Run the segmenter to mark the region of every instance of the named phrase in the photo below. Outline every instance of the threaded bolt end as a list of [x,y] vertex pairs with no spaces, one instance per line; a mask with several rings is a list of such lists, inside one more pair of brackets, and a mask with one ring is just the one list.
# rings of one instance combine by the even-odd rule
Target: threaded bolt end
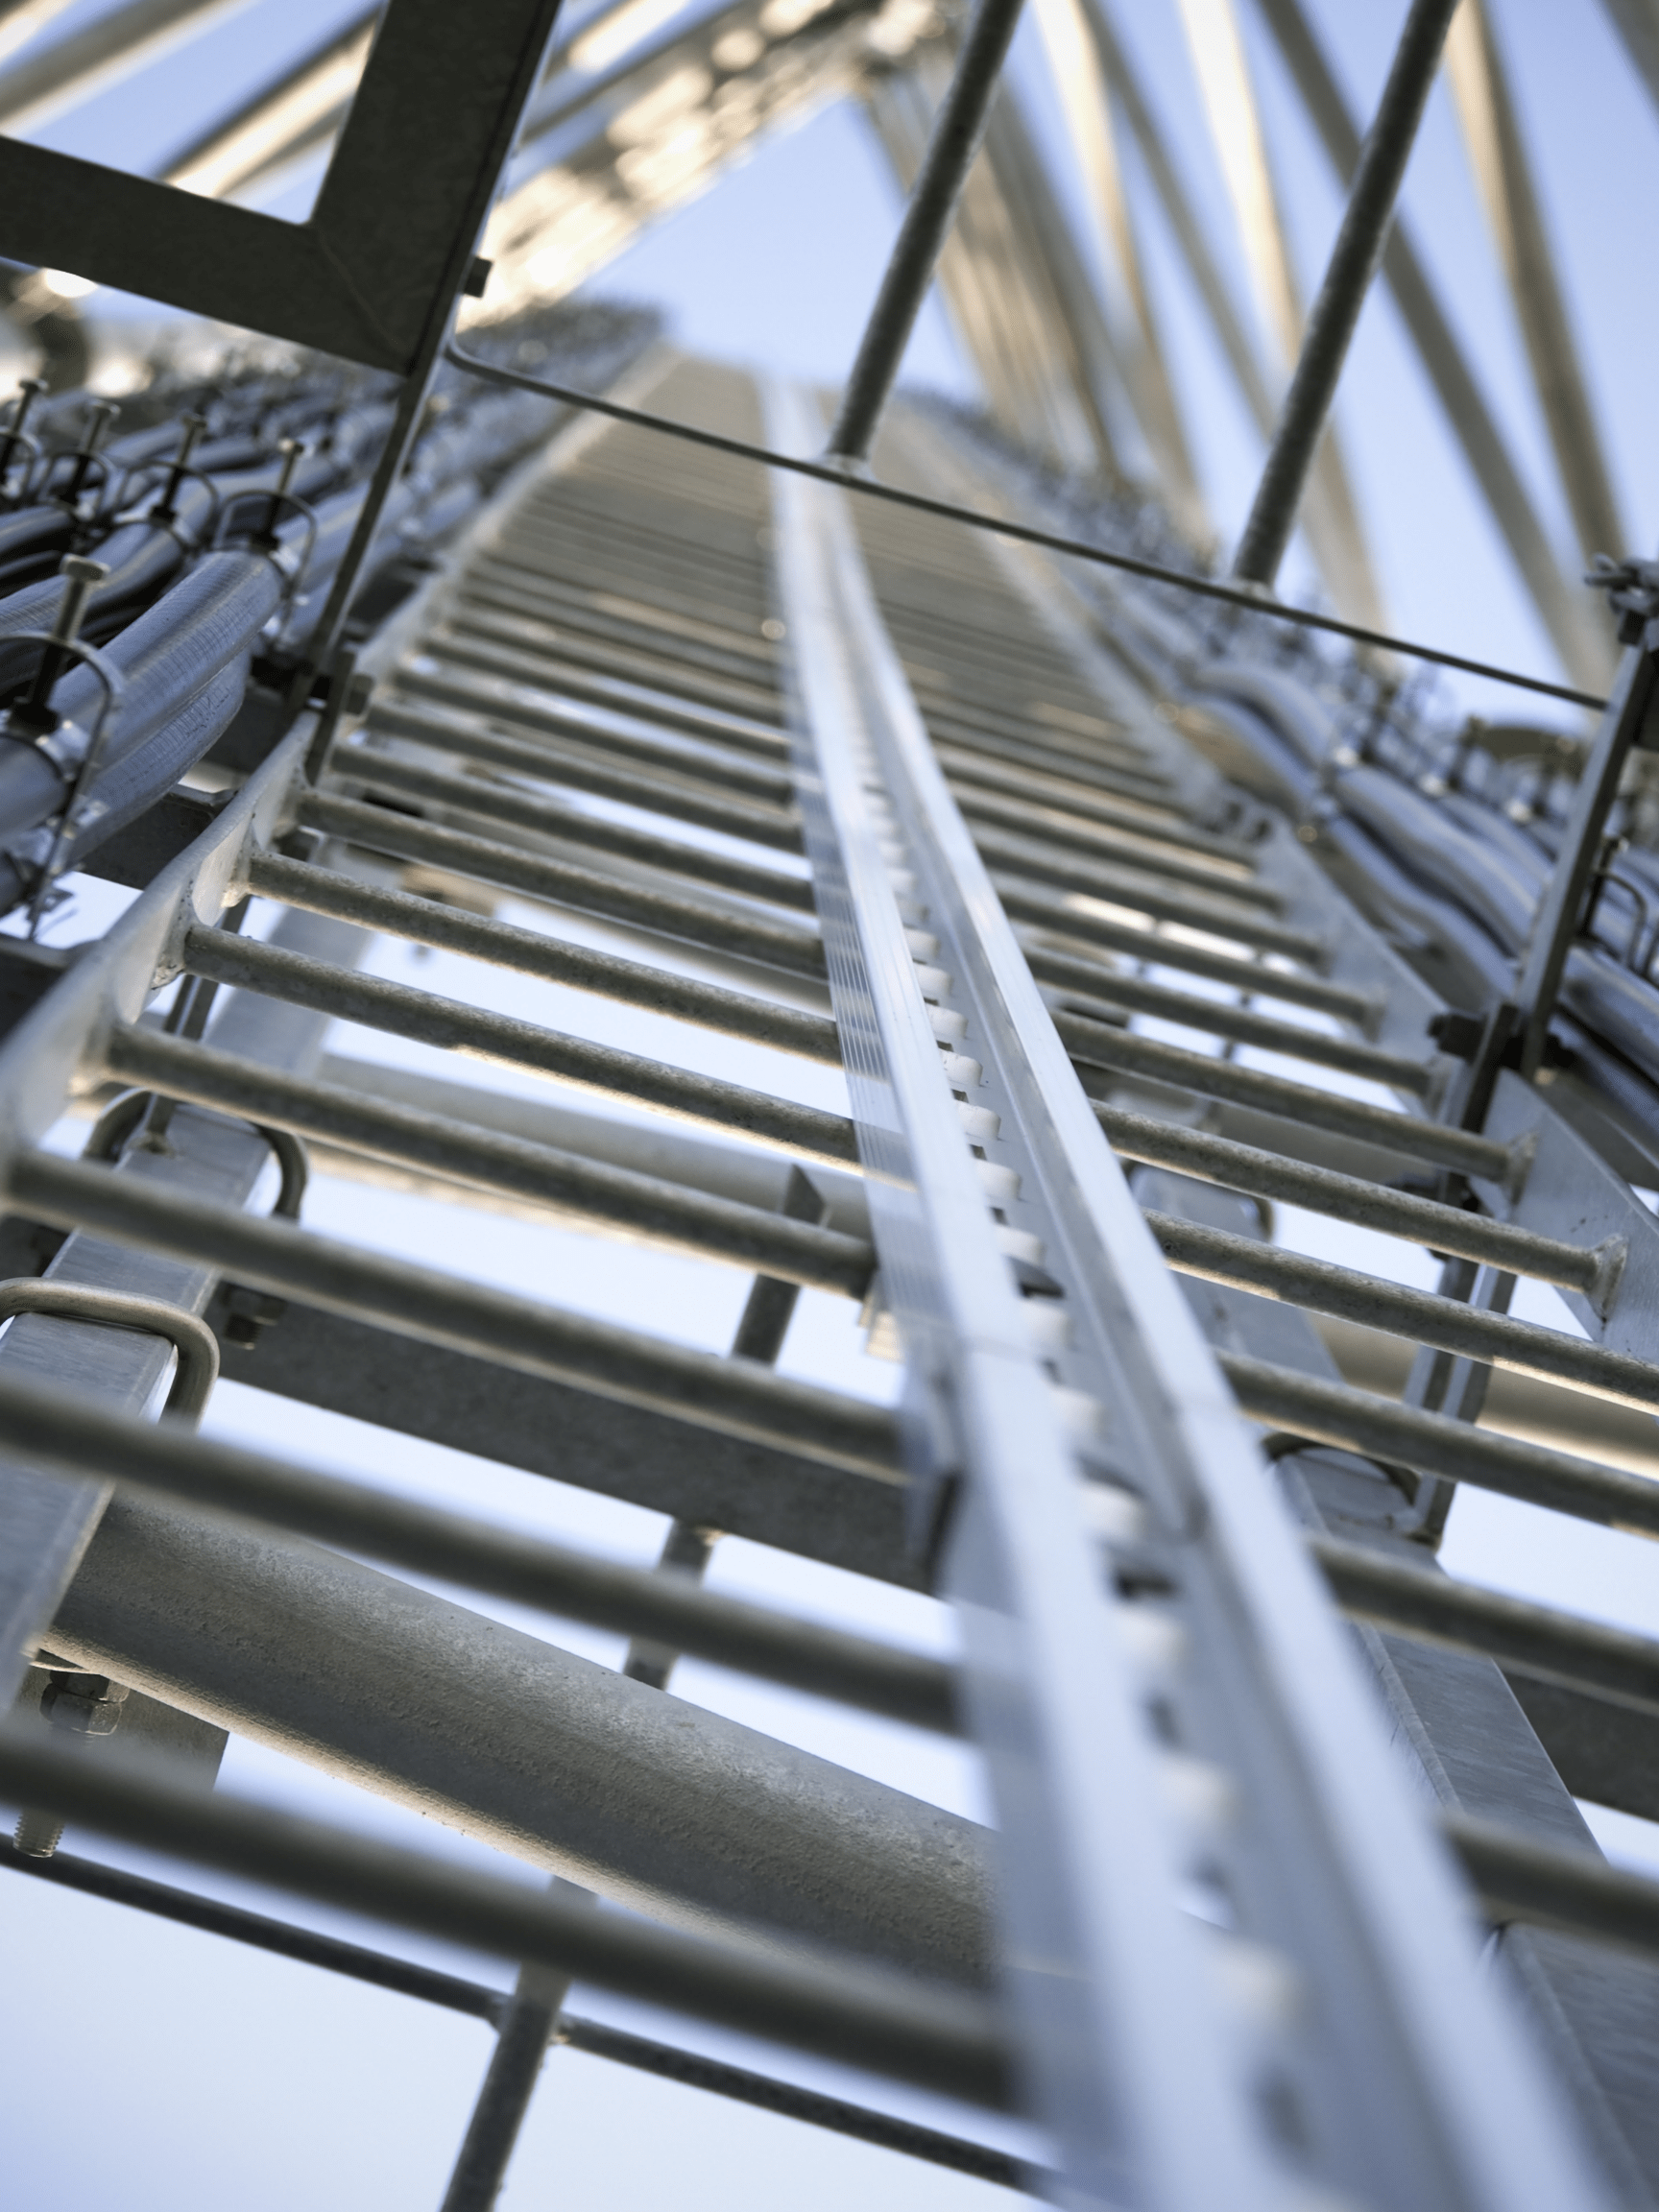
[[54,1856],[62,1834],[64,1823],[60,1817],[47,1813],[26,1810],[19,1815],[13,1833],[13,1848],[20,1855],[43,1859]]

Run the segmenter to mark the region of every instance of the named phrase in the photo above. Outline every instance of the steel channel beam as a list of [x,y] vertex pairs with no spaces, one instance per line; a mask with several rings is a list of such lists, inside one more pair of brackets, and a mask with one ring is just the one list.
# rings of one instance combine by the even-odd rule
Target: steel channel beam
[[461,953],[468,957],[666,1015],[722,1034],[742,1036],[820,1063],[839,1066],[840,1052],[832,1022],[808,1011],[726,990],[699,980],[468,912],[445,902],[362,882],[317,864],[257,854],[251,862],[249,883],[254,894],[301,910],[352,923],[393,937]]
[[[1342,2144],[1344,2185],[1380,2201],[1547,2205],[1560,2186],[1596,2193],[1557,2107],[1458,1936],[1460,1911],[1409,1806],[1364,1685],[1334,1628],[1294,1538],[1238,1428],[1224,1389],[1195,1398],[1207,1358],[1177,1291],[1141,1246],[1142,1230],[1009,936],[995,934],[996,904],[930,757],[915,709],[897,698],[878,743],[898,831],[925,851],[918,824],[940,840],[940,862],[918,871],[930,924],[975,1011],[967,1039],[989,1067],[1003,1042],[1032,1071],[1029,1087],[1005,1086],[999,1101],[1065,1132],[1059,1149],[1028,1144],[1024,1157],[1042,1176],[1071,1174],[1046,1213],[1056,1240],[1046,1265],[1102,1299],[1119,1361],[1108,1398],[1116,1426],[1133,1407],[1139,1432],[1115,1444],[1152,1496],[1173,1479],[1167,1511],[1184,1534],[1167,1571],[1197,1589],[1179,1618],[1214,1655],[1210,1695],[1219,1694],[1232,1732],[1220,1756],[1238,1788],[1262,1781],[1263,1817],[1274,1826],[1273,1863],[1255,1862],[1249,1879],[1259,1898],[1283,1882],[1270,1939],[1291,1944],[1300,1973],[1316,1984],[1333,1976],[1321,2032],[1353,2032],[1357,1995],[1367,2007],[1366,2037],[1341,2061],[1330,2040],[1308,2058],[1324,2095],[1345,2109],[1326,2139]],[[1193,2205],[1240,2199],[1238,2145],[1220,2148],[1212,2134],[1220,2084],[1194,2086],[1191,2041],[1181,2043],[1162,2081],[1152,2056],[1175,1990],[1134,2009],[1142,2063],[1133,2101],[1144,2126],[1155,2125],[1162,2096],[1174,2090],[1168,2115],[1206,2113],[1206,2153],[1220,2149],[1227,2180],[1197,2180],[1189,2192]],[[1541,2128],[1535,2151],[1556,2176],[1543,2188],[1530,2155],[1516,2158],[1515,2094],[1492,2095],[1498,2076],[1508,2075]],[[1377,2128],[1379,2114],[1393,2097],[1437,2116]],[[1180,2182],[1166,2176],[1142,2191],[1148,2201],[1183,2203]],[[1044,1561],[1044,1607],[1058,1614],[1052,1556]],[[1344,1897],[1337,1912],[1314,1911],[1323,1885]],[[1021,1785],[1029,1799],[1041,1783],[1027,1751]],[[772,442],[797,451],[804,441],[781,425]],[[1228,1640],[1227,1623],[1250,1621],[1244,1645]],[[1097,1880],[1110,1887],[1098,1842],[1091,1848]],[[1017,1554],[1019,1536],[998,1529],[996,1545]],[[1069,2167],[1070,2186],[1086,2201],[1089,2183]],[[1018,1835],[1033,1865],[1042,1848]],[[1087,1758],[1102,1756],[1097,1723]],[[1154,1889],[1139,1891],[1142,1923]],[[1128,1791],[1113,1793],[1119,1821]],[[972,1509],[971,1482],[956,1510]]]
[[805,1285],[863,1297],[876,1261],[868,1241],[755,1207],[685,1190],[685,1186],[474,1126],[393,1100],[375,1101],[345,1086],[295,1077],[238,1056],[129,1026],[112,1031],[104,1046],[105,1066],[123,1082],[256,1123],[270,1124],[494,1191],[505,1191],[562,1215],[626,1228],[650,1241]]
[[[1139,1721],[1132,1674],[1094,1574],[1079,1475],[1002,1260],[915,974],[884,852],[894,835],[869,805],[872,766],[857,678],[835,642],[847,625],[823,493],[787,478],[777,487],[784,606],[810,734],[802,744],[802,798],[882,1262],[910,1359],[937,1402],[935,1454],[964,1469],[952,1577],[971,1636],[967,1693],[976,1733],[989,1743],[1004,1827],[1011,1954],[1024,1963],[1010,1978],[1025,2032],[1027,2090],[1056,2131],[1075,2201],[1112,2201],[1136,2173],[1155,2201],[1198,2205],[1224,2171],[1233,2203],[1270,2201],[1263,2152],[1238,2107],[1215,2032],[1206,1960],[1190,1926],[1148,1902],[1168,1893],[1170,1842],[1157,1820],[1156,1759]],[[1187,2086],[1210,2116],[1204,2143],[1181,2128],[1153,2053],[1173,2064],[1178,2041]],[[811,415],[791,395],[773,395],[773,442],[791,450],[812,442]],[[1046,1748],[1035,1767],[1014,1752],[1014,1733]],[[1003,1651],[974,1648],[981,1626]]]
[[188,931],[181,950],[192,972],[328,1016],[479,1058],[529,1069],[613,1096],[783,1146],[804,1157],[849,1165],[856,1156],[852,1124],[840,1117],[417,990],[249,940],[221,945],[218,931]]
[[[1003,2058],[990,2007],[972,1993],[820,1959],[768,1956],[759,1946],[645,1926],[619,1914],[596,1913],[510,1881],[229,1797],[201,1798],[60,1750],[11,1742],[0,1747],[0,1789],[60,1805],[74,1819],[127,1839],[501,1957],[526,1960],[616,1992],[972,2100],[999,2104],[1006,2093]],[[636,1693],[648,1706],[658,1694]]]
[[[601,915],[663,936],[732,953],[796,976],[823,977],[823,950],[815,930],[808,926],[757,914],[655,884],[645,886],[587,867],[523,852],[496,841],[416,820],[389,809],[320,794],[307,794],[297,805],[301,823],[392,857],[433,864],[554,904]],[[273,855],[260,863],[277,876],[282,866]]]

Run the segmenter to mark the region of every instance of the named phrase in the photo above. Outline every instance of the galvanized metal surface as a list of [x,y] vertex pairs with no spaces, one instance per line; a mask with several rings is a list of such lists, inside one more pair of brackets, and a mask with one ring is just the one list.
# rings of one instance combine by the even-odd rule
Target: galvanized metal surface
[[[1604,1521],[1644,1517],[1636,1480],[1334,1387],[1272,1334],[1245,1359],[1228,1334],[1261,1302],[1208,1290],[1194,1319],[1153,1238],[1303,1300],[1336,1295],[1310,1262],[1213,1223],[1145,1224],[1108,1147],[1252,1193],[1447,1246],[1567,1286],[1591,1344],[1336,1269],[1343,1296],[1427,1342],[1514,1357],[1644,1399],[1658,1228],[1536,1088],[1503,1075],[1484,1131],[1435,1119],[1455,1072],[1422,1034],[1434,1000],[1269,815],[1223,828],[1221,781],[1151,712],[1160,696],[1098,653],[1069,586],[794,476],[767,496],[757,470],[608,431],[524,480],[373,663],[380,687],[306,784],[293,744],[12,1039],[6,1172],[15,1210],[120,1238],[159,1266],[197,1264],[237,1378],[669,1511],[688,1539],[723,1527],[906,1586],[936,1578],[962,1607],[968,1711],[998,1793],[995,1907],[980,1831],[666,1695],[570,1654],[329,1553],[130,1495],[107,1516],[52,1625],[50,1649],[427,1810],[661,1918],[982,1983],[998,1967],[1020,2096],[1053,2130],[1068,2201],[1278,2204],[1315,2183],[1382,2205],[1598,2202],[1597,2160],[1633,2197],[1646,2152],[1606,2059],[1614,1985],[1550,1936],[1505,1939],[1519,1984],[1572,2017],[1554,2040],[1577,2123],[1479,1974],[1452,1871],[1388,1752],[1357,1661],[1235,1406],[1431,1474],[1453,1471]],[[731,1356],[700,1353],[192,1193],[156,1206],[139,1178],[38,1148],[64,1097],[113,1076],[182,1097],[174,1127],[242,1112],[326,1142],[405,1187],[541,1209],[762,1273]],[[1397,1713],[1467,1775],[1448,1801],[1490,1818],[1504,1808],[1468,1716],[1498,1711],[1553,1839],[1583,1848],[1565,1793],[1488,1657],[1548,1693],[1647,1714],[1651,1652],[1326,1549],[1349,1602],[1437,1642],[1361,1641]],[[211,926],[248,887],[306,911],[617,1002],[765,1054],[766,1091]],[[907,1358],[908,1531],[891,1417],[875,1404],[769,1371],[798,1282],[856,1298]],[[602,1614],[651,1645],[811,1671],[810,1645],[673,1581],[613,1576]],[[327,1016],[585,1082],[632,1118],[318,1055]],[[159,1037],[138,1018],[149,988],[184,972],[236,991],[203,1044]],[[1642,1936],[1642,1904],[1531,1867],[1535,1910]],[[1295,1078],[1141,1033],[1173,1009],[1199,1041],[1303,1048]],[[1346,1465],[1384,1547],[1412,1523],[1408,1480],[1354,1459]],[[977,463],[906,423],[901,466],[954,498]],[[210,1273],[296,1301],[250,1352]],[[1463,1174],[1485,1210],[1377,1186],[1413,1160]],[[73,1802],[129,1836],[161,1816],[89,1771]],[[881,1695],[882,1654],[822,1647],[821,1683]],[[747,386],[682,370],[738,437],[761,443]],[[851,1118],[787,1086],[835,1079],[822,1006],[827,971]],[[210,1858],[248,1847],[229,1813],[167,1834]],[[309,1037],[307,1064],[261,1069],[246,1025]],[[1485,1894],[1511,1896],[1526,1871],[1459,1833]],[[1242,1973],[1313,1993],[1305,2014],[1226,1994]],[[940,2079],[940,2044],[916,2023],[892,2078]],[[296,1846],[314,1894],[338,1894],[349,1852]],[[397,1888],[411,1925],[457,1925],[439,1885]],[[799,397],[778,397],[770,436],[798,449],[817,433]],[[498,620],[531,577],[546,585],[535,638]],[[942,1717],[942,1671],[910,1669],[907,1711]],[[996,780],[1028,753],[1039,763],[1005,825]],[[398,1689],[360,1711],[350,1689],[372,1655]],[[1278,1462],[1293,1503],[1323,1476],[1305,1447]],[[54,1463],[105,1466],[89,1422]],[[1195,977],[1286,1010],[1265,1016],[1190,988]],[[377,788],[431,809],[421,821],[361,802]],[[490,911],[510,887],[543,929]],[[521,1751],[558,1743],[558,1786]],[[1295,2108],[1303,2150],[1269,2115]]]

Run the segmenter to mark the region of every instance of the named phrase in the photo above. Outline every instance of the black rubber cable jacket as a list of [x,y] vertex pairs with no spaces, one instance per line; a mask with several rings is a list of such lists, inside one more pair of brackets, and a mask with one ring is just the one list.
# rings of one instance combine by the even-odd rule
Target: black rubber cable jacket
[[[243,655],[221,670],[148,743],[130,754],[97,782],[96,795],[104,809],[73,844],[68,864],[73,869],[96,853],[99,846],[146,810],[204,757],[239,710],[247,685],[247,657]],[[9,912],[29,894],[35,878],[0,854],[0,913]],[[61,803],[61,786],[52,808]]]
[[10,594],[35,580],[37,575],[53,571],[70,544],[74,519],[60,507],[47,503],[0,517],[0,594]]

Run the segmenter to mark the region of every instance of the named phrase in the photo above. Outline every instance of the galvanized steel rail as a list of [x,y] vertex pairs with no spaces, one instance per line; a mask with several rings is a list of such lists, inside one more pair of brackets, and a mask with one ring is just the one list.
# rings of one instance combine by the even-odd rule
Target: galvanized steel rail
[[[263,1525],[632,1633],[624,1673],[573,1686],[592,1751],[643,1720],[681,1650],[977,1741],[990,1764],[1000,1839],[721,1722],[745,1792],[730,1806],[691,1754],[696,1857],[645,1867],[593,1807],[510,1814],[536,1863],[720,1926],[764,1824],[771,1940],[810,1933],[839,1954],[761,1971],[733,1934],[698,1943],[288,1828],[6,1739],[0,1784],[93,1825],[427,1929],[991,2104],[1016,2094],[1051,2138],[1064,2201],[1198,2212],[1334,2195],[1382,2208],[1596,2205],[1629,2139],[1608,2100],[1575,2114],[1479,1968],[1466,1891],[1388,1744],[1364,1671],[1397,1689],[1409,1659],[1343,1632],[1328,1599],[1471,1665],[1607,1703],[1651,1725],[1653,1647],[1448,1584],[1423,1543],[1431,1483],[1466,1479],[1615,1527],[1659,1527],[1641,1479],[1453,1420],[1444,1379],[1404,1407],[1341,1385],[1306,1348],[1262,1357],[1261,1300],[1207,1305],[1158,1256],[1195,1277],[1387,1326],[1423,1347],[1659,1405],[1646,1315],[1659,1282],[1659,1225],[1539,1091],[1506,1078],[1484,1128],[1439,1118],[1457,1070],[1427,1039],[1435,998],[1337,895],[1281,819],[1230,791],[1156,713],[1158,691],[1100,650],[1070,587],[908,514],[622,428],[570,437],[502,497],[453,564],[359,659],[374,692],[318,738],[309,718],[0,1048],[0,1157],[12,1212],[69,1232],[54,1276],[137,1264],[212,1318],[240,1380],[253,1298],[273,1348],[322,1314],[407,1358],[428,1344],[518,1387],[596,1405],[568,1479],[645,1499],[626,1424],[649,1421],[727,1494],[722,1517],[679,1515],[659,1575],[625,1572],[136,1421],[165,1356],[136,1367],[124,1410],[53,1405],[0,1339],[0,1404],[36,1495],[65,1506],[10,1594],[9,1649],[132,1672],[204,1718],[282,1726],[280,1681],[240,1679],[228,1649],[163,1657],[134,1584],[158,1530],[261,1592]],[[247,1212],[264,1128],[327,1146],[326,1160],[449,1201],[517,1207],[757,1275],[731,1354],[700,1352]],[[804,1502],[831,1479],[903,1503],[874,1570],[960,1606],[960,1669],[701,1592],[687,1578],[720,1527],[832,1559],[843,1542]],[[638,1052],[359,970],[371,931],[635,1010],[684,1045]],[[849,1297],[906,1362],[901,1413],[772,1371],[799,1286]],[[1430,1248],[1490,1279],[1474,1298],[1408,1291],[1267,1242],[1255,1205],[1286,1203]],[[1465,1820],[1454,1843],[1505,1909],[1650,1942],[1646,1893],[1572,1883],[1539,1846],[1484,1844]],[[509,1129],[489,1092],[319,1059],[329,1020],[577,1085],[588,1108],[523,1102]],[[65,1100],[143,1093],[113,1165],[41,1147]],[[441,1414],[361,1396],[362,1374],[322,1358],[277,1386],[422,1433]],[[913,1930],[854,1908],[863,1819],[911,1885]],[[888,451],[930,492],[957,496],[971,459],[902,424]],[[735,375],[680,368],[701,410],[758,444],[757,397]],[[385,1766],[379,1786],[416,1797],[455,1747],[443,1716]],[[1506,1317],[1515,1275],[1562,1287],[1591,1341]],[[499,2171],[535,2069],[476,2121],[467,2169]],[[892,2121],[892,2146],[1009,2181],[1009,2165]],[[770,1090],[701,1072],[702,1036],[767,1054]],[[824,429],[802,394],[768,394],[768,442],[800,451]],[[318,1556],[314,1632],[379,1581]],[[874,2126],[748,2077],[726,2090],[866,2135]],[[228,993],[218,1024],[144,1014],[156,987]],[[408,1593],[398,1633],[436,1653],[452,1611]],[[288,916],[272,940],[221,926],[251,895]],[[983,1902],[997,1850],[997,1990],[986,1997]],[[794,1094],[804,1071],[846,1080],[847,1113]],[[345,1721],[310,1722],[309,1757],[347,1759]],[[477,1660],[457,1619],[450,1686],[464,1698]],[[765,1465],[795,1485],[747,1506],[746,1471]],[[531,1462],[486,1413],[477,1450]],[[645,1117],[706,1133],[660,1142]],[[1278,1430],[1264,1462],[1244,1417]]]

